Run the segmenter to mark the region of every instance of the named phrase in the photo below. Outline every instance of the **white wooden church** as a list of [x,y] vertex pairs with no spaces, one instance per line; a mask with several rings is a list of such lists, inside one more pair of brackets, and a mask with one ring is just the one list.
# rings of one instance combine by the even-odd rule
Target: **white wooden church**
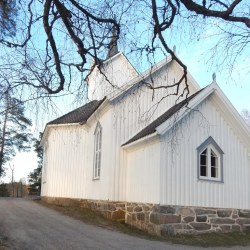
[[[45,200],[59,203],[68,200],[78,201],[80,205],[89,207],[112,219],[122,219],[131,224],[149,232],[163,235],[169,233],[220,231],[224,232],[246,229],[250,224],[250,134],[249,129],[217,84],[214,76],[213,82],[202,90],[189,73],[188,77],[189,95],[178,99],[173,94],[177,89],[160,88],[152,92],[144,82],[151,82],[154,87],[170,85],[180,78],[182,70],[178,64],[170,58],[166,58],[140,75],[123,54],[115,50],[102,65],[102,74],[96,67],[88,78],[88,97],[90,101],[83,106],[59,118],[47,123],[42,140],[44,151],[44,159],[41,196]],[[180,94],[185,87],[184,82],[180,87]]]

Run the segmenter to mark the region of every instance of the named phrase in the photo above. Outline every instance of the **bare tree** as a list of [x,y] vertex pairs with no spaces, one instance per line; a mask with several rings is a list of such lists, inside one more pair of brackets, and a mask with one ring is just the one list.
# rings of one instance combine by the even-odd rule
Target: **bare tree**
[[[221,52],[216,63],[223,65],[230,64],[231,70],[239,55],[243,53],[249,45],[250,37],[250,21],[249,14],[250,4],[248,0],[236,0],[232,1],[224,0],[170,0],[158,1],[154,0],[148,1],[143,0],[105,1],[47,0],[29,0],[16,2],[17,18],[14,24],[16,32],[10,36],[1,38],[0,42],[5,48],[5,52],[1,54],[2,64],[0,68],[5,73],[2,77],[11,79],[12,88],[19,88],[34,87],[38,96],[47,93],[51,95],[56,94],[62,91],[77,92],[83,89],[86,78],[95,66],[101,68],[109,48],[115,43],[123,44],[124,49],[131,57],[144,56],[151,62],[158,53],[171,56],[183,69],[182,77],[161,88],[176,88],[176,95],[188,95],[189,91],[187,81],[187,67],[176,55],[172,47],[172,35],[177,40],[177,33],[181,41],[191,39],[204,40],[204,27],[209,27],[211,36],[218,36],[217,42],[213,48],[212,57]],[[184,84],[183,92],[179,94],[180,84]],[[147,83],[148,88],[154,89],[153,84]]]
[[15,166],[14,164],[10,165],[12,164],[9,164],[9,167],[11,171],[10,181],[12,188],[12,195],[14,198],[15,194],[15,182],[14,178]]

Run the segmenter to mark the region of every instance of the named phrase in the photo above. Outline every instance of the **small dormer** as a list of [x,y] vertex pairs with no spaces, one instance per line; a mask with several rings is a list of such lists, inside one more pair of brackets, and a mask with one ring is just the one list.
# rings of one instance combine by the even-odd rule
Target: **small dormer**
[[124,55],[124,54],[118,51],[118,47],[116,41],[113,36],[110,43],[107,58],[98,69],[97,65],[88,78],[88,100],[100,100],[107,96],[112,96],[112,94],[116,93],[122,90],[126,83],[138,75],[137,71],[134,68],[128,60]]

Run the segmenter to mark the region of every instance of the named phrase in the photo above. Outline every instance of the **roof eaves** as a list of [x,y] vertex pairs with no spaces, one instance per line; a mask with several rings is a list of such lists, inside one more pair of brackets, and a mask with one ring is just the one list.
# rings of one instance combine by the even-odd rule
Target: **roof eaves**
[[188,105],[189,102],[203,91],[205,89],[202,89],[186,99],[179,103],[178,103],[169,109],[164,113],[147,126],[140,131],[134,136],[122,145],[123,146],[125,146],[138,140],[155,132],[160,132],[158,131],[158,127],[159,127],[168,120],[175,114],[181,110],[184,106]]
[[[214,92],[216,88],[214,84],[213,83],[200,90],[191,96],[190,96],[188,101],[186,105],[184,105],[183,106],[179,111],[178,109],[178,116],[174,117],[174,116],[169,117],[169,118],[156,128],[156,129],[159,134],[163,134],[165,133],[171,128],[185,116],[199,104],[205,99],[209,96]],[[187,108],[185,109],[183,109],[184,106]]]
[[[74,123],[83,124],[91,117],[104,101],[106,98],[105,96],[103,99],[99,101],[95,100],[88,103],[76,109],[71,111],[66,114],[51,121],[46,124],[46,125],[59,124],[72,124]],[[76,117],[80,114],[77,114],[77,112],[84,113],[86,113],[84,118]],[[95,104],[95,106],[92,111],[92,106],[90,110],[88,110],[87,105],[91,105],[92,102],[94,106]],[[84,108],[86,105],[86,110],[84,110]],[[95,102],[97,103],[94,103]]]
[[133,149],[132,148],[136,147],[141,144],[144,143],[144,144],[149,142],[151,143],[158,140],[159,142],[159,136],[157,132],[155,132],[153,133],[148,135],[137,140],[130,143],[126,143],[120,146],[124,149],[127,150]]

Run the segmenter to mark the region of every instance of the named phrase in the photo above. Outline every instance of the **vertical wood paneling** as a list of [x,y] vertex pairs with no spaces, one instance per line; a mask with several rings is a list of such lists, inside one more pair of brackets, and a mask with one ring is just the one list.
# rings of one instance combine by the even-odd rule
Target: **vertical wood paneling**
[[[189,115],[184,124],[178,128],[178,139],[182,142],[174,146],[176,151],[171,153],[172,144],[167,143],[173,135],[171,132],[165,135],[164,140],[163,147],[168,148],[163,155],[165,164],[168,169],[166,172],[167,187],[166,196],[161,198],[161,202],[165,204],[178,205],[199,206],[218,207],[231,208],[229,207],[240,208],[250,208],[248,181],[249,163],[246,149],[230,126],[225,120],[219,110],[216,109],[216,105],[210,100],[199,106],[199,110],[202,114],[210,123],[200,127],[200,113],[193,111],[193,114]],[[197,155],[196,148],[211,135],[224,152],[223,160],[224,179],[224,183],[220,183],[197,180]],[[189,122],[194,132],[189,137],[189,126],[186,126]],[[168,154],[174,154],[173,160],[174,167],[170,167],[172,162],[169,160],[172,156]],[[182,160],[177,157],[181,152]],[[178,194],[177,198],[174,194]],[[181,134],[185,135],[182,138]]]
[[[161,98],[172,92],[163,88],[154,93],[154,99],[151,92],[146,87],[135,91],[122,99],[113,103],[111,109],[100,116],[96,115],[94,120],[87,126],[73,126],[55,127],[49,129],[46,173],[46,183],[43,187],[42,193],[49,196],[124,201],[158,203],[172,205],[249,208],[250,204],[247,181],[250,177],[249,162],[247,158],[247,151],[237,137],[216,106],[211,100],[204,101],[199,107],[201,114],[193,110],[177,127],[173,129],[162,138],[163,143],[146,144],[142,147],[126,152],[121,149],[121,145],[175,104],[175,97]],[[197,155],[196,148],[210,136],[212,136],[224,152],[224,183],[217,183],[197,180]],[[98,120],[103,128],[101,176],[100,180],[93,180],[93,167],[94,131]],[[154,75],[154,85],[173,83],[179,73],[176,69],[168,65]],[[191,85],[191,95],[195,89]]]
[[[82,126],[78,126],[72,127],[62,127],[52,128],[48,137],[49,147],[47,154],[47,183],[43,186],[47,187],[47,194],[43,194],[46,195],[60,197],[64,197],[81,198],[82,194],[81,191],[83,188],[83,183],[82,179],[83,175],[82,167],[82,163],[84,160],[84,150],[83,144],[86,139],[86,133]],[[72,157],[67,157],[70,155]]]
[[127,187],[126,194],[127,192],[126,200],[130,202],[143,202],[154,203],[159,204],[160,183],[159,181],[161,177],[160,174],[160,158],[159,156],[160,146],[159,142],[154,144],[148,145],[144,147],[139,148],[127,153]]

